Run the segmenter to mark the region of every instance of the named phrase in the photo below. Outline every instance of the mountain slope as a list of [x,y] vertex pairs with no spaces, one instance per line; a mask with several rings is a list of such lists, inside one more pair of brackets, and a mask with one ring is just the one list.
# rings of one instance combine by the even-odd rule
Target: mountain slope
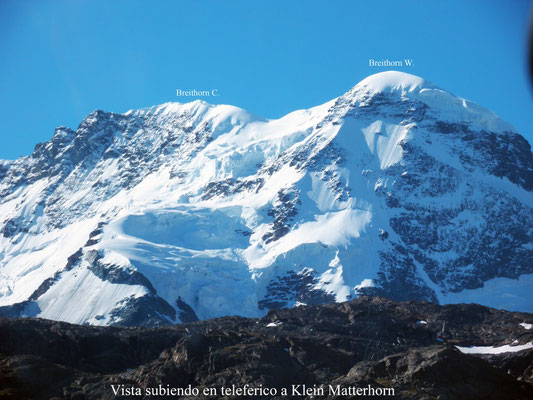
[[172,103],[122,114],[95,111],[75,130],[59,127],[49,142],[37,145],[32,156],[0,163],[0,313],[13,316],[26,315],[89,324],[155,325],[230,315],[261,316],[270,308],[348,300],[361,294],[383,295],[397,300],[422,299],[440,303],[468,301],[515,310],[532,311],[530,291],[533,281],[533,156],[526,140],[491,112],[440,89],[419,77],[393,71],[369,76],[341,97],[313,109],[296,111],[278,120],[265,120],[236,107],[195,102],[184,104]]

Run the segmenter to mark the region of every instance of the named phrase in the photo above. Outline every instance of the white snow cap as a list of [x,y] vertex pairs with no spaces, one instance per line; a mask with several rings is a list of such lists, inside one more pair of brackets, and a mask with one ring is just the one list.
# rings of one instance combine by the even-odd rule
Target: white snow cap
[[432,89],[437,87],[434,84],[414,75],[398,71],[385,71],[369,76],[358,83],[355,87],[356,90],[361,90],[373,92],[390,92],[399,90],[411,92],[415,91],[419,91],[424,88]]
[[486,130],[497,133],[516,132],[514,127],[501,119],[493,112],[468,100],[459,97],[447,91],[420,77],[399,71],[384,71],[370,76],[362,80],[348,92],[348,96],[364,101],[367,96],[371,97],[379,93],[390,93],[399,94],[403,97],[415,99],[428,105],[432,110],[437,111],[440,119],[452,122],[467,123],[475,130]]

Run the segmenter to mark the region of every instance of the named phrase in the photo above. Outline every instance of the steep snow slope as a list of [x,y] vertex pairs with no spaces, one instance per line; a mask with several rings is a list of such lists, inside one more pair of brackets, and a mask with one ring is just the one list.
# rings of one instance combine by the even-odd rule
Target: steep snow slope
[[395,299],[424,299],[435,302],[474,301],[494,307],[532,311],[533,257],[533,157],[529,144],[513,128],[486,109],[451,94],[418,77],[393,71],[369,76],[344,95],[321,106],[294,112],[277,120],[265,120],[236,107],[195,102],[184,104],[174,103],[118,114],[94,111],[74,131],[60,126],[49,142],[37,145],[32,156],[0,163],[0,312],[4,315],[28,315],[88,324],[159,324],[235,314],[258,317],[271,308],[346,300],[363,293],[385,295]]

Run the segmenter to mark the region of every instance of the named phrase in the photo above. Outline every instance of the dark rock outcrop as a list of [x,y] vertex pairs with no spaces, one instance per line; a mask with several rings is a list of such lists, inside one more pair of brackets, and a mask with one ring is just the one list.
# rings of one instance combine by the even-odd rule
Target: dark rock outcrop
[[[398,303],[381,298],[361,297],[351,302],[273,310],[261,319],[230,317],[157,328],[130,328],[81,326],[39,319],[0,319],[0,397],[8,399],[48,399],[193,398],[353,398],[362,397],[329,390],[329,386],[346,390],[371,386],[375,390],[394,389],[395,398],[412,399],[528,399],[533,395],[532,350],[481,356],[462,353],[456,346],[493,346],[523,344],[533,341],[533,331],[519,324],[533,322],[533,315],[464,304],[441,306],[425,302]],[[160,387],[165,388],[212,388],[219,391],[217,396],[147,396],[146,389]],[[221,387],[242,386],[277,388],[277,395],[238,397],[220,395]],[[292,385],[305,385],[309,388],[323,388],[324,392],[313,397],[292,392]],[[111,385],[125,391],[139,390],[143,396],[115,396]],[[281,395],[282,388],[288,388],[288,396]]]

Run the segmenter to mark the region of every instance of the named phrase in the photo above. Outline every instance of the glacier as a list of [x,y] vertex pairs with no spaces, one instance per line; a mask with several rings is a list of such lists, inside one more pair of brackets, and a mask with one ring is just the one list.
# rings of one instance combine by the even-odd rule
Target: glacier
[[279,119],[265,119],[230,105],[211,105],[202,101],[170,103],[120,114],[97,110],[85,118],[76,130],[60,126],[49,141],[36,146],[32,156],[0,161],[0,316],[32,316],[90,325],[161,325],[229,315],[260,317],[272,308],[345,301],[363,294],[384,296],[397,300],[425,300],[437,303],[474,302],[498,308],[532,312],[533,266],[533,158],[530,145],[514,128],[487,109],[452,94],[419,77],[392,70],[367,77],[343,95],[315,108],[295,111]]

